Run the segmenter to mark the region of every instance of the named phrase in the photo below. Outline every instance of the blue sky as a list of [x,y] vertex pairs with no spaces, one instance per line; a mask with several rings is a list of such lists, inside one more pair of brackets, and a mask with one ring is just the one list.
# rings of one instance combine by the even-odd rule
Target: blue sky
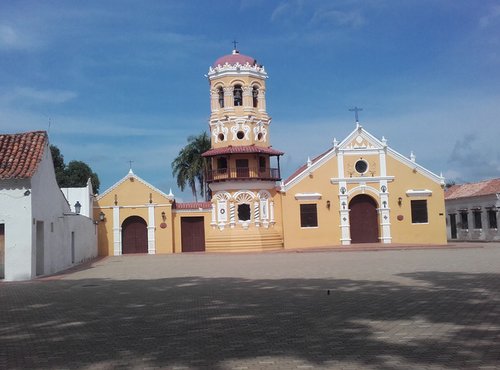
[[265,66],[270,78],[267,82],[267,109],[273,119],[270,133],[273,147],[287,152],[281,162],[284,178],[307,160],[329,148],[335,136],[340,141],[355,128],[352,106],[361,106],[360,123],[376,137],[385,136],[393,149],[408,157],[413,150],[419,163],[433,172],[460,183],[500,176],[500,1],[424,0],[386,1],[382,0],[292,1],[253,0],[229,1],[24,1],[2,0],[0,4],[0,132],[9,133],[49,129],[50,141],[60,148],[67,162],[74,159],[87,162],[101,178],[101,193],[127,174],[132,159],[134,172],[163,191],[172,189],[175,195],[185,200],[191,200],[190,191],[180,193],[171,174],[171,163],[190,135],[208,130],[209,104],[208,82],[204,76],[216,58],[231,52],[233,39],[237,39],[240,52],[254,57]]

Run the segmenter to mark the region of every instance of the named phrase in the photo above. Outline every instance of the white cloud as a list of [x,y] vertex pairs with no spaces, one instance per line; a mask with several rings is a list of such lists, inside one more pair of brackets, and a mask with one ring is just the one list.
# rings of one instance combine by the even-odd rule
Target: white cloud
[[316,11],[311,21],[312,23],[317,24],[325,23],[332,24],[336,26],[341,26],[350,27],[354,28],[359,27],[365,24],[365,20],[363,16],[357,11],[349,11],[329,10],[327,11],[323,10]]
[[480,28],[487,28],[500,21],[500,5],[496,5],[492,7],[491,7],[488,14],[480,18],[479,23]]
[[35,37],[26,33],[21,32],[10,25],[2,24],[0,27],[0,50],[27,50],[36,48],[40,45],[39,40]]
[[39,103],[59,104],[64,103],[73,99],[79,95],[74,91],[62,90],[45,90],[37,89],[30,87],[16,87],[12,92],[7,94],[3,96],[4,99],[9,100],[16,100],[21,99]]

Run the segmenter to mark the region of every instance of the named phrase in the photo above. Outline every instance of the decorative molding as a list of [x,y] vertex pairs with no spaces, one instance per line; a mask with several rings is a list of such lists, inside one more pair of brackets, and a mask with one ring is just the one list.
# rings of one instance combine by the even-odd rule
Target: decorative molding
[[296,193],[295,195],[295,199],[304,201],[305,200],[318,200],[322,198],[322,194],[318,193]]
[[408,197],[415,197],[430,196],[432,195],[432,191],[427,189],[411,189],[405,192]]

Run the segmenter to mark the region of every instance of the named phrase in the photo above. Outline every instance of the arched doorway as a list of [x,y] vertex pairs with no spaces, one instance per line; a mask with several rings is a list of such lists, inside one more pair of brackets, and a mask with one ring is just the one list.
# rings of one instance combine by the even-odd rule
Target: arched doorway
[[350,213],[349,211],[350,227],[351,243],[375,243],[379,242],[379,231],[378,220],[377,203],[373,198],[365,194],[361,194],[354,197],[349,203]]
[[147,226],[145,221],[141,217],[137,216],[133,216],[126,218],[122,225],[122,254],[141,253],[148,253]]

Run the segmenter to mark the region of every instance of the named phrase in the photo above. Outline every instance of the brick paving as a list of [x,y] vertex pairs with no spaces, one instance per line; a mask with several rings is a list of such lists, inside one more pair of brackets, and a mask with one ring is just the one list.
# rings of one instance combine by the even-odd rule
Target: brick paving
[[500,243],[476,245],[463,244],[450,248],[423,249],[406,247],[388,251],[370,250],[342,253],[327,249],[310,252],[223,254],[192,254],[108,257],[60,275],[29,282],[0,283],[0,368],[17,369],[221,369],[500,369]]

